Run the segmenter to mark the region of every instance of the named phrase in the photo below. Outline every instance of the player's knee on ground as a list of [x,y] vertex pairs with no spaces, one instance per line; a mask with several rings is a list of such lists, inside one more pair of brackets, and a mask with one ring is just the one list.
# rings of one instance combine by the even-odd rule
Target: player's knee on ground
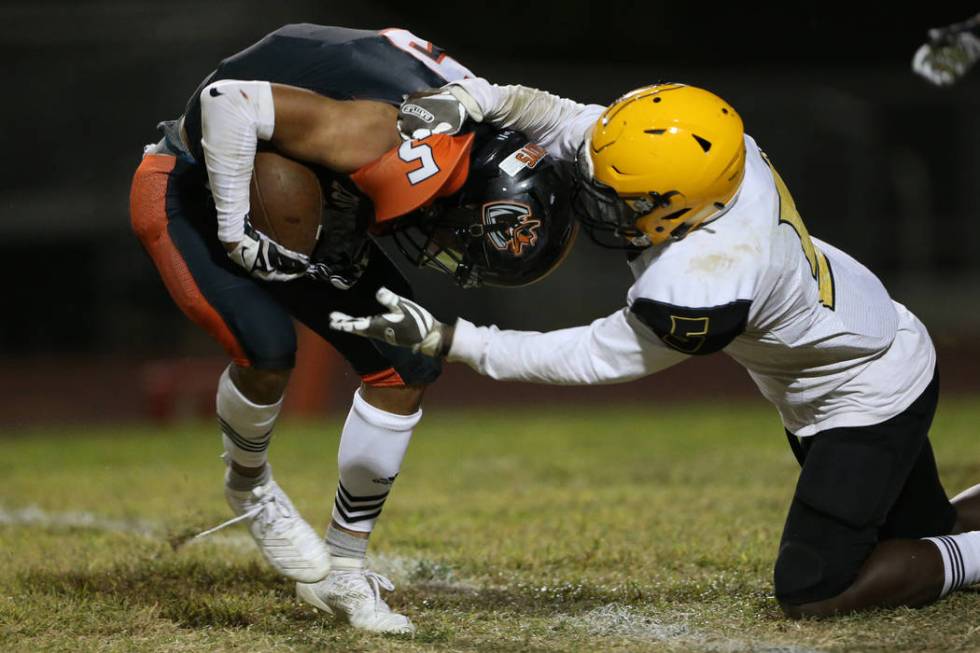
[[[902,415],[881,424],[857,429],[832,429],[813,437],[805,454],[802,471],[788,515],[774,571],[775,596],[789,616],[826,616],[844,610],[838,608],[846,603],[854,608],[848,596],[841,597],[850,587],[882,538],[915,537],[936,528],[948,527],[952,520],[948,505],[936,478],[913,473],[920,456],[927,456],[921,467],[934,469],[934,464],[924,444],[935,401],[937,387],[934,379],[931,392],[926,392]],[[927,513],[946,514],[941,523],[928,525],[934,520],[920,514],[924,508]],[[917,499],[910,505],[903,497],[903,489],[910,482],[909,493]]]
[[782,543],[774,570],[774,582],[775,596],[786,616],[793,618],[801,618],[807,616],[826,616],[821,613],[812,612],[808,607],[831,599],[845,590],[851,583],[857,571],[843,573],[827,563],[822,553],[804,543],[791,541]]
[[[774,586],[776,598],[781,604],[794,602],[801,603],[811,600],[809,596],[817,586],[821,584],[824,576],[824,563],[821,555],[805,544],[796,542],[784,542],[781,547],[776,562],[774,572]],[[807,598],[800,600],[805,594]]]
[[853,584],[862,566],[876,545],[875,529],[871,524],[861,527],[844,522],[810,506],[797,496],[793,501],[774,569],[774,588],[776,598],[787,615],[792,617],[813,616],[825,616],[834,612],[833,599],[844,592]]

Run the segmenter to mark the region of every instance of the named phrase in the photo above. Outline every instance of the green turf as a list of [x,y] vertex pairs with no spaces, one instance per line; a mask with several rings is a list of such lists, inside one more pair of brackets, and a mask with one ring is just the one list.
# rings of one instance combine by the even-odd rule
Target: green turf
[[[171,550],[166,538],[224,521],[219,439],[210,425],[191,424],[173,428],[73,428],[15,433],[0,440],[3,456],[0,507],[9,512],[33,506],[63,520],[87,512],[109,521],[96,527],[20,523],[0,526],[0,650],[127,651],[161,650],[516,651],[756,650],[801,652],[811,650],[947,651],[980,649],[980,592],[963,592],[923,610],[901,610],[821,622],[787,622],[771,597],[771,566],[797,471],[774,412],[760,403],[728,406],[619,407],[480,412],[431,412],[418,430],[371,547],[381,565],[399,584],[389,602],[412,617],[420,630],[413,640],[364,635],[316,614],[293,599],[291,585],[275,576],[240,536]],[[320,424],[287,424],[276,434],[272,454],[276,476],[309,520],[319,527],[326,522],[335,482],[339,419]],[[944,481],[951,492],[980,481],[980,401],[950,400],[942,404],[932,435]]]

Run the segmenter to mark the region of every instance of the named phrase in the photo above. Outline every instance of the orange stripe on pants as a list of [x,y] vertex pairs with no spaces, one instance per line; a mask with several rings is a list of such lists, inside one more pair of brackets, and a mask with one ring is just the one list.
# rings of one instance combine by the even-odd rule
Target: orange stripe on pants
[[362,381],[367,385],[380,388],[387,387],[401,387],[405,386],[404,380],[393,367],[388,369],[373,373],[367,374],[361,376]]
[[222,345],[238,366],[250,366],[250,362],[237,339],[221,316],[210,304],[201,292],[182,257],[169,236],[166,209],[167,192],[170,176],[178,160],[172,155],[152,154],[144,157],[133,178],[130,199],[131,224],[134,231],[153,261],[173,300],[190,319],[204,329]]

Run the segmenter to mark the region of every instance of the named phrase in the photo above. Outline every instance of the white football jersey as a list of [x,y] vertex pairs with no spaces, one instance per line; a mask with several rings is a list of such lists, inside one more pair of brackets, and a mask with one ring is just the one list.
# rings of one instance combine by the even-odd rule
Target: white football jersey
[[[648,375],[693,356],[723,351],[745,367],[765,397],[777,407],[789,432],[805,437],[830,428],[876,424],[902,413],[929,384],[935,368],[935,351],[924,325],[902,305],[894,302],[876,276],[846,253],[809,235],[785,186],[751,137],[746,136],[746,172],[736,200],[726,212],[677,241],[649,248],[630,263],[637,281],[628,291],[626,308],[589,325],[546,333],[506,331],[458,320],[449,359],[466,363],[481,373],[497,379],[559,384],[593,384],[622,382]],[[494,86],[480,79],[465,83],[492,122],[520,128],[559,158],[570,158],[603,107],[575,103],[533,89]]]
[[841,250],[808,235],[787,191],[751,137],[746,136],[746,173],[737,200],[728,212],[681,240],[647,250],[631,264],[637,281],[628,293],[628,305],[647,327],[676,349],[692,354],[722,350],[746,368],[765,397],[777,406],[787,429],[802,437],[835,426],[853,426],[879,423],[901,412],[925,389],[932,377],[936,354],[924,326],[912,313],[891,299],[876,275]]

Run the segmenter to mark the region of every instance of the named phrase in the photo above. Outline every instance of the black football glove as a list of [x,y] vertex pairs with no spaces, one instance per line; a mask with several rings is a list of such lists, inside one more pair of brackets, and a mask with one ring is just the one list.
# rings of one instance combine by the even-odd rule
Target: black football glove
[[243,237],[234,249],[228,253],[229,257],[248,272],[251,276],[268,281],[289,281],[310,275],[310,264],[309,257],[281,246],[253,227],[246,216]]
[[342,290],[348,290],[354,286],[363,274],[367,266],[357,264],[340,268],[333,267],[328,263],[321,261],[317,261],[309,266],[307,274],[313,279],[330,283],[333,287]]

